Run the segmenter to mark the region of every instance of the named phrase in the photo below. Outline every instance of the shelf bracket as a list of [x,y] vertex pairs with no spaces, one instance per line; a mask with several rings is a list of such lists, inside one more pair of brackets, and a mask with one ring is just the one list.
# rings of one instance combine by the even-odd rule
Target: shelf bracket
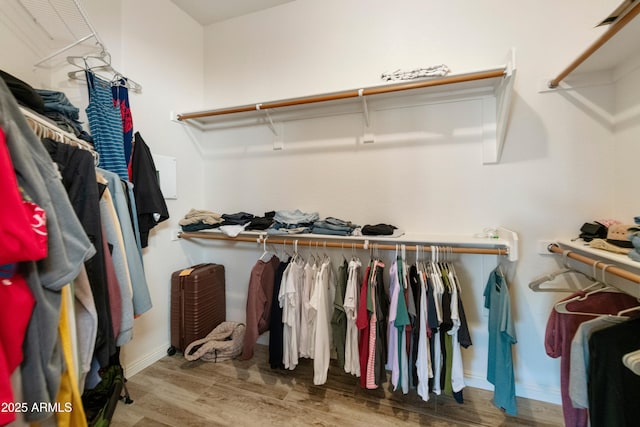
[[278,133],[276,129],[275,125],[268,109],[262,110],[261,109],[262,104],[256,104],[256,106],[255,107],[257,111],[264,111],[266,117],[268,121],[268,125],[272,132],[275,136],[278,136]]
[[364,89],[358,89],[358,96],[362,102],[362,109],[364,121],[363,134],[362,139],[362,143],[365,144],[373,143],[375,140],[375,138],[371,128],[371,120],[368,107],[367,99],[364,95]]
[[511,111],[511,107],[513,99],[513,89],[516,73],[516,65],[515,50],[511,49],[506,60],[505,73],[503,78],[496,88],[494,97],[488,97],[483,99],[483,164],[494,164],[499,163],[506,138],[507,129]]
[[508,249],[508,259],[510,262],[514,262],[518,261],[519,257],[518,244],[519,238],[516,232],[503,227],[497,227],[498,235],[501,239],[503,239],[507,241],[506,245]]

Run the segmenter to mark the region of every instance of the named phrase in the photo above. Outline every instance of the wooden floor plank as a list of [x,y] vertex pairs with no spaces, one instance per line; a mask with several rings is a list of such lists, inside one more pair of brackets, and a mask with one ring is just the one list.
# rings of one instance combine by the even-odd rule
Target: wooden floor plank
[[460,404],[449,396],[431,394],[428,402],[424,402],[413,389],[406,396],[399,391],[392,391],[388,382],[375,391],[360,388],[358,379],[332,364],[325,385],[313,385],[313,360],[302,359],[294,371],[269,368],[267,347],[257,346],[254,358],[248,361],[235,360],[220,363],[188,362],[180,355],[164,358],[129,379],[127,385],[134,403],[130,405],[118,404],[111,425],[119,427],[174,426],[310,426],[354,426],[358,427],[410,425],[451,426],[563,426],[561,406],[521,398],[517,398],[519,417],[508,417],[491,403],[493,392],[468,387],[464,389],[464,403]]

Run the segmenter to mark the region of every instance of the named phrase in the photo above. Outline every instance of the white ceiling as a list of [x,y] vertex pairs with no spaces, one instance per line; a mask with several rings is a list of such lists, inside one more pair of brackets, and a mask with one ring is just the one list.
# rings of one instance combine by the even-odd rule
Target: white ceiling
[[188,14],[198,22],[205,26],[214,23],[266,9],[282,4],[290,2],[295,0],[173,0],[171,1]]

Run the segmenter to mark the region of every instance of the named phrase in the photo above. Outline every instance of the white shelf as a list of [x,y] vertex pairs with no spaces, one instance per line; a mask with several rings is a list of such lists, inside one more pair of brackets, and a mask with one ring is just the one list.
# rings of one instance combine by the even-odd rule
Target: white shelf
[[487,164],[499,162],[506,136],[506,127],[510,110],[515,76],[515,52],[511,51],[504,65],[492,68],[460,74],[451,74],[441,78],[417,80],[324,94],[210,110],[203,110],[172,115],[173,119],[191,125],[204,132],[235,127],[268,126],[277,138],[279,130],[278,123],[317,117],[337,116],[346,114],[363,113],[366,125],[362,141],[368,143],[375,142],[375,135],[370,134],[368,128],[370,111],[403,108],[409,106],[482,99],[483,117],[483,163]]
[[588,243],[580,239],[574,241],[566,239],[568,240],[559,240],[557,243],[564,248],[581,252],[589,256],[599,260],[603,260],[609,263],[612,263],[626,269],[632,268],[635,272],[640,272],[640,263],[633,260],[624,254],[619,254],[600,249],[593,248],[588,245]]

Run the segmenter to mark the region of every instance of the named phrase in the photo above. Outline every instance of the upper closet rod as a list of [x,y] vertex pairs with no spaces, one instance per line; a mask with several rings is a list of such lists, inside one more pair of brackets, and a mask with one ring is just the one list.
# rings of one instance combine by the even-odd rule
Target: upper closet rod
[[[188,239],[192,238],[203,239],[264,243],[264,234],[256,237],[240,236],[231,238],[221,234],[190,232],[181,232],[178,237]],[[374,245],[376,249],[385,250],[393,250],[397,249],[396,244],[380,244],[373,242],[367,244],[363,243],[322,241],[322,247],[342,248],[368,249]],[[457,247],[450,247],[445,244],[442,246],[447,246],[449,252],[471,254],[498,255],[508,255],[508,250],[504,248]],[[290,244],[297,240],[294,234],[288,239],[267,237],[266,242],[272,244]],[[415,251],[418,246],[420,250],[431,251],[433,246],[412,245],[407,245],[405,250]],[[309,240],[304,243],[313,245],[313,241]]]
[[[614,266],[606,266],[609,265],[602,261],[593,259],[589,257],[582,255],[572,251],[568,251],[566,256],[595,268],[602,268],[606,267],[606,272],[639,284],[640,284],[640,275],[632,273],[622,268]],[[547,249],[551,252],[559,254],[564,254],[565,252],[558,244],[551,244]]]
[[475,73],[452,76],[442,78],[374,87],[300,98],[290,99],[265,103],[198,112],[194,113],[180,114],[176,118],[181,121],[192,119],[252,111],[308,104],[337,100],[402,91],[457,83],[488,79],[504,76],[506,69],[495,69],[497,70],[484,71]]
[[552,89],[558,87],[561,81],[563,80],[581,64],[616,34],[634,18],[640,13],[640,2],[637,2],[623,17],[611,24],[608,30],[604,33],[590,46],[576,59],[552,80],[547,85]]

